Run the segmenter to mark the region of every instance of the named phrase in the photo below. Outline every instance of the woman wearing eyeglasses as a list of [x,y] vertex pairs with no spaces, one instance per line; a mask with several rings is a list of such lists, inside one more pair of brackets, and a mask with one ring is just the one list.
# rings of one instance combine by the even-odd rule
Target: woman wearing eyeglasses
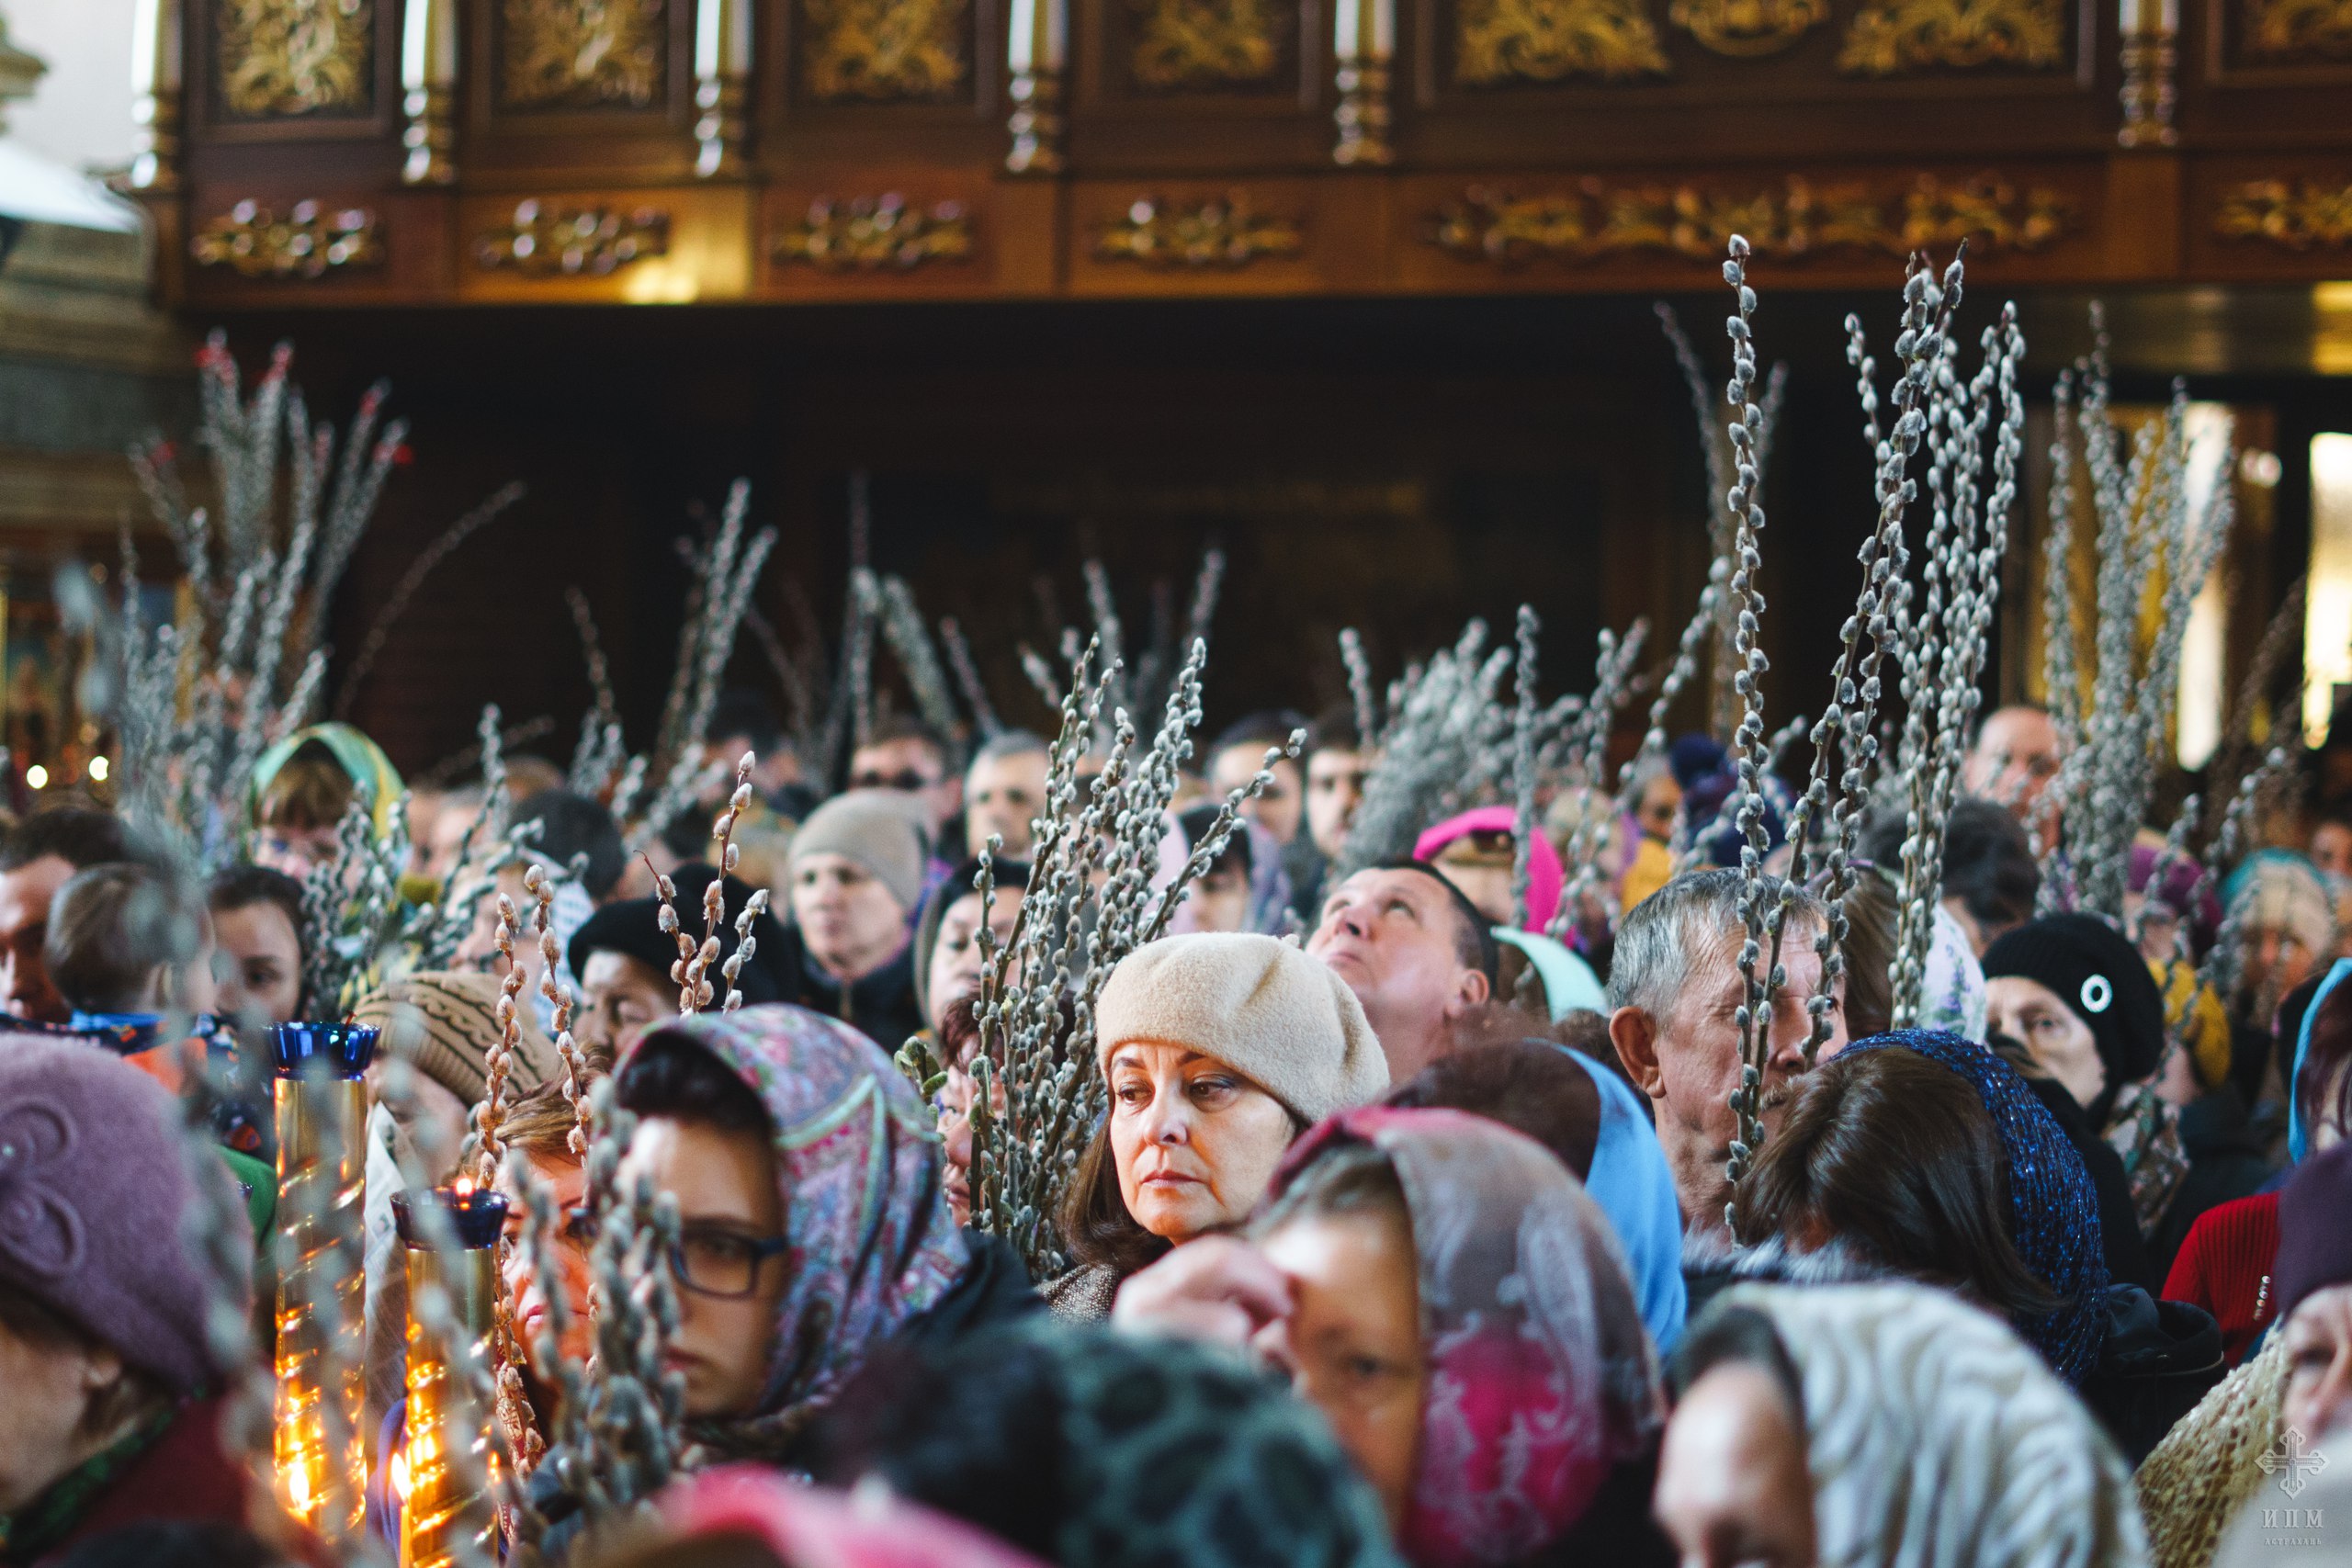
[[942,1338],[1037,1305],[1016,1256],[1000,1242],[958,1230],[950,1215],[933,1115],[881,1051],[846,1025],[798,1008],[775,1004],[683,1019],[646,1034],[618,1068],[616,1099],[640,1119],[626,1163],[676,1200],[681,1235],[671,1259],[680,1311],[669,1364],[683,1376],[689,1436],[715,1455],[796,1465],[808,1427],[876,1347],[892,1337]]

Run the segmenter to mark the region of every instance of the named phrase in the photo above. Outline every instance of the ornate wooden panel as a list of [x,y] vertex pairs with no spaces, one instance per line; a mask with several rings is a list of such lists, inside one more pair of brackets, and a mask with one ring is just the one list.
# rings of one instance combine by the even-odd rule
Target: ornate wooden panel
[[662,108],[670,85],[667,68],[669,18],[666,0],[498,0],[495,12],[493,100],[501,112]]
[[399,0],[192,0],[184,14],[191,108],[190,128],[198,141],[239,143],[354,140],[388,131],[396,107]]

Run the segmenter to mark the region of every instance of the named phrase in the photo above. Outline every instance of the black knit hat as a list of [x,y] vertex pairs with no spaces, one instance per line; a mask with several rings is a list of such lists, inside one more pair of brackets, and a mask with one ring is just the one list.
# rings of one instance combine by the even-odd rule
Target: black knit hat
[[2040,918],[2006,932],[1985,950],[1982,965],[1986,980],[2011,976],[2037,981],[2059,998],[2089,1028],[2106,1071],[2109,1094],[2154,1073],[2163,1059],[2165,1026],[2162,998],[2143,957],[2123,935],[2096,917],[2079,913]]
[[[588,958],[596,951],[615,951],[638,959],[666,976],[678,958],[675,938],[660,931],[658,899],[647,897],[613,902],[601,907],[573,934],[566,953],[575,976],[583,973]],[[747,1005],[778,1001],[792,994],[788,978],[770,964],[782,965],[786,947],[784,930],[771,915],[763,914],[753,921],[754,954],[740,974],[738,984]],[[673,872],[677,916],[687,933],[699,941],[704,930],[703,898],[715,870],[707,864],[688,864]],[[715,1008],[726,994],[718,968],[738,945],[734,925],[752,894],[750,886],[730,874],[724,881],[725,922],[719,931],[720,959],[711,969]]]

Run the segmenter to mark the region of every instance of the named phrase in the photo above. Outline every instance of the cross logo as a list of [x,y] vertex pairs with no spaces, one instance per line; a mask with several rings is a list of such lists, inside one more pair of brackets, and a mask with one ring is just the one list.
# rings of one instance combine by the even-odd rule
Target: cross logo
[[2290,1426],[2272,1447],[2258,1457],[2257,1463],[2266,1474],[2276,1475],[2285,1472],[2278,1482],[2280,1491],[2291,1499],[2298,1496],[2309,1485],[2308,1477],[2315,1475],[2325,1469],[2329,1461],[2326,1454],[2309,1450],[2300,1431]]

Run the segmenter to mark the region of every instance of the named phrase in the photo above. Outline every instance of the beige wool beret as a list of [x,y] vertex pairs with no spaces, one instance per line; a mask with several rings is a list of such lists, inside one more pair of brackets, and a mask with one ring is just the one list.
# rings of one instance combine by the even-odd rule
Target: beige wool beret
[[1236,1068],[1307,1123],[1376,1100],[1389,1085],[1385,1055],[1355,995],[1325,964],[1293,945],[1261,934],[1198,933],[1167,937],[1137,949],[1117,964],[1096,1005],[1098,1066],[1116,1046],[1136,1041],[1182,1045]]

